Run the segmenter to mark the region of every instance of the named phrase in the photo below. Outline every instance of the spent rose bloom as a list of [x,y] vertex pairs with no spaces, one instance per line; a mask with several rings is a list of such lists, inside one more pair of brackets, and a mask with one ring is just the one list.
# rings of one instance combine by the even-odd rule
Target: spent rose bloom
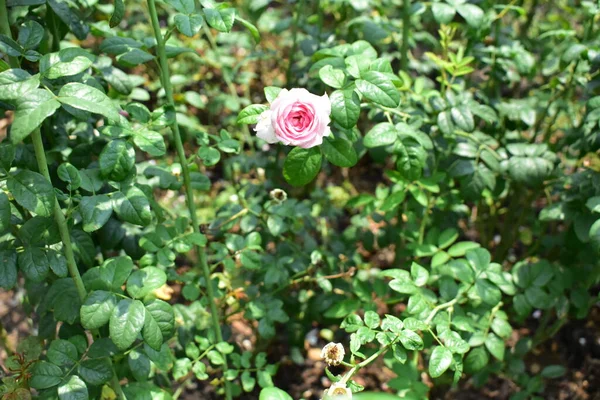
[[321,352],[321,358],[323,358],[328,365],[333,366],[340,364],[343,360],[345,353],[343,345],[339,343],[335,343],[331,342],[324,347]]
[[271,105],[269,110],[264,111],[259,117],[255,129],[258,137],[270,143],[282,142],[282,144],[296,146],[304,148],[310,148],[322,144],[323,137],[332,134],[329,125],[330,121],[331,105],[329,98],[326,93],[322,96],[315,95],[302,88],[295,88],[290,90],[283,89]]
[[340,382],[332,384],[330,388],[324,391],[324,395],[323,400],[348,400],[352,399],[352,391],[347,387],[345,383],[340,381]]

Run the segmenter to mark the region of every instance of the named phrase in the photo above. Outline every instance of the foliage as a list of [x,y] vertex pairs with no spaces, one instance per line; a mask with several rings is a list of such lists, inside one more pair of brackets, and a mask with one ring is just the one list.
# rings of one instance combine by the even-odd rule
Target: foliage
[[[545,381],[563,376],[565,368],[547,364],[538,376],[526,373],[525,357],[572,319],[585,319],[595,302],[600,281],[600,123],[598,2],[562,0],[542,5],[532,2],[369,0],[298,2],[185,0],[104,3],[30,0],[0,0],[0,105],[10,125],[0,147],[0,288],[24,288],[26,305],[36,316],[36,334],[22,341],[5,363],[10,372],[0,389],[4,399],[177,398],[197,382],[226,398],[291,399],[279,372],[286,357],[302,365],[305,340],[318,325],[322,339],[342,342],[349,355],[341,368],[325,371],[329,380],[360,392],[365,389],[352,378],[371,363],[383,363],[396,377],[388,382],[390,394],[361,394],[354,398],[429,398],[430,387],[421,378],[425,371],[436,387],[455,386],[470,378],[479,387],[495,374],[509,377],[519,389],[511,399],[543,399]],[[250,130],[282,88],[304,87],[317,94],[327,93],[331,102],[331,136],[312,149],[265,144]],[[531,337],[516,334],[523,325],[536,328]],[[252,333],[240,334],[239,323]]]

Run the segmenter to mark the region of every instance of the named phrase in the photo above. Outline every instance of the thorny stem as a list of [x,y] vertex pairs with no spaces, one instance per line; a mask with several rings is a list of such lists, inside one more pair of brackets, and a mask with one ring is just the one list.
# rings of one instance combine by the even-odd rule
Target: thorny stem
[[403,0],[402,17],[402,25],[403,29],[402,33],[401,54],[401,68],[404,72],[408,73],[408,47],[409,41],[408,39],[410,31],[410,0]]
[[[159,63],[161,67],[161,80],[165,93],[165,97],[168,108],[174,111],[175,108],[168,64],[165,48],[165,43],[160,29],[160,25],[156,8],[155,0],[147,0],[148,7],[152,25],[157,43],[157,54],[159,58]],[[170,126],[174,137],[176,148],[181,165],[186,195],[186,201],[192,223],[194,233],[200,233],[198,218],[196,214],[196,209],[188,164],[178,125],[175,117]],[[223,341],[214,291],[212,286],[210,270],[208,266],[206,253],[203,247],[197,245],[198,262],[202,271],[206,286],[214,334],[218,343]],[[228,400],[232,399],[231,389],[229,383],[225,379],[225,395]],[[228,370],[228,364],[226,359],[224,359],[223,369]]]
[[295,54],[297,50],[298,42],[298,27],[301,13],[304,8],[304,0],[299,0],[296,7],[293,21],[292,30],[293,43],[289,58],[289,62],[287,71],[286,76],[286,85],[289,87],[291,83],[292,68],[293,68],[295,58]]

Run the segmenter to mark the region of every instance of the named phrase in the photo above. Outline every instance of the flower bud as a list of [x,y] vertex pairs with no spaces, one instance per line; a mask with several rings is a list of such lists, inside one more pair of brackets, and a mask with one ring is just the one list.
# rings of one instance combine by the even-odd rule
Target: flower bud
[[328,365],[333,366],[340,364],[343,360],[345,352],[343,345],[339,343],[335,343],[331,342],[324,347],[321,352],[321,358],[323,358]]

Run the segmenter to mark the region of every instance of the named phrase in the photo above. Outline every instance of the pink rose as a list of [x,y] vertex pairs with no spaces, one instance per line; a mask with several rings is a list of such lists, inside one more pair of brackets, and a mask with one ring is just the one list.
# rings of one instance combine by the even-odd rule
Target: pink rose
[[280,142],[286,145],[298,146],[304,148],[310,148],[322,144],[323,137],[332,134],[329,127],[331,108],[331,103],[326,93],[322,96],[315,95],[302,88],[295,88],[290,90],[283,89],[271,105],[269,110],[264,111],[259,117],[259,121],[254,129],[258,137],[270,143]]

